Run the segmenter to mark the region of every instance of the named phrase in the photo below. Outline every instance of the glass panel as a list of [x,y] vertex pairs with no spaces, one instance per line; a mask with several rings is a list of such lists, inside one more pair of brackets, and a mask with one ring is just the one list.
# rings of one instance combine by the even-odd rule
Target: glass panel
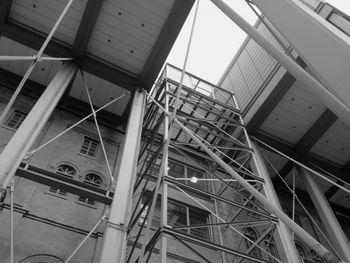
[[169,175],[178,178],[184,178],[185,176],[185,169],[183,165],[173,162],[169,161],[168,164],[169,169],[168,172]]
[[80,153],[90,156],[90,157],[94,157],[96,153],[97,147],[99,143],[98,141],[85,137],[84,140],[84,141],[80,150]]
[[186,212],[186,207],[178,204],[170,203],[169,201],[168,206],[168,211],[167,215],[168,219],[168,224],[174,226],[180,226],[187,225]]
[[76,173],[75,169],[72,167],[68,165],[60,165],[57,169],[56,173],[71,177],[75,177],[74,176]]
[[[187,168],[187,177],[190,179],[193,177],[194,177],[198,179],[203,179],[204,177],[204,173],[200,171],[191,168]],[[206,182],[201,180],[199,180],[195,183],[191,181],[192,180],[188,180],[188,184],[193,187],[198,188],[196,189],[206,190]]]
[[[199,225],[206,224],[207,222],[207,214],[200,211],[197,210],[199,209],[192,208],[190,207],[189,211],[189,215],[190,225]],[[191,234],[204,239],[209,239],[209,228],[207,227],[200,227],[196,228],[191,228],[190,231]]]
[[27,114],[24,113],[19,111],[14,111],[8,120],[6,124],[9,127],[14,129],[18,129],[24,120]]
[[92,173],[90,173],[86,175],[85,174],[84,183],[87,183],[95,186],[100,187],[102,183],[102,179],[97,175]]

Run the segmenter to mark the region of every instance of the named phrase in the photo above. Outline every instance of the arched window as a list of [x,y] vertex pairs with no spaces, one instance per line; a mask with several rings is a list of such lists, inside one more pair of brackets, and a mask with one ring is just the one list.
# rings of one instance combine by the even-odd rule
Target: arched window
[[[83,181],[84,183],[92,185],[96,187],[101,187],[102,183],[102,181],[101,177],[96,174],[92,173],[89,173],[84,176],[84,180]],[[95,205],[95,201],[89,198],[83,196],[79,196],[78,200],[83,203],[91,205]]]
[[323,262],[320,256],[313,250],[311,250],[311,252],[312,260],[316,263],[321,263]]
[[[272,262],[278,262],[275,258],[280,258],[278,252],[276,248],[274,239],[271,234],[268,234],[265,239],[264,242],[266,249],[272,256],[269,255],[269,260]],[[272,257],[276,257],[274,258]]]
[[[65,164],[61,165],[59,165],[56,170],[56,173],[62,175],[72,178],[76,175],[76,171],[72,166]],[[50,187],[49,190],[49,192],[62,196],[66,196],[67,194],[67,192],[61,189],[54,187]]]
[[74,177],[76,175],[76,171],[73,167],[69,165],[64,164],[59,166],[58,165],[56,172],[58,174],[64,175],[70,177]]
[[84,179],[84,183],[90,184],[98,187],[101,187],[102,183],[102,181],[101,177],[93,173],[89,173],[85,175]]
[[58,257],[56,256],[45,254],[39,254],[35,255],[32,255],[24,258],[17,262],[20,263],[63,263],[64,261]]
[[[249,248],[257,241],[257,235],[256,231],[252,228],[250,227],[248,227],[243,230],[243,235],[249,239],[245,239],[246,247]],[[249,255],[259,258],[261,258],[261,254],[259,249],[256,245],[249,253]],[[252,242],[248,241],[251,240]]]
[[302,247],[303,246],[297,243],[295,243],[295,246],[300,257],[305,258],[306,258],[306,256],[305,249]]

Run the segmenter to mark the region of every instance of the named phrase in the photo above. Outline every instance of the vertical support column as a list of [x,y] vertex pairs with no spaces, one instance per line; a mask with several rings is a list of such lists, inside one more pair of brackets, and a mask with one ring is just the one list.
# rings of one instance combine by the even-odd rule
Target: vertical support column
[[[258,147],[254,142],[251,142],[251,145],[254,150],[255,167],[259,175],[265,180],[264,188],[266,195],[267,199],[281,210],[282,210],[279,200],[273,185],[267,169]],[[286,225],[286,224],[280,221],[277,228],[286,259],[281,261],[292,262],[301,262],[294,244],[292,237],[291,232]]]
[[342,256],[345,261],[350,262],[350,248],[349,243],[339,223],[328,202],[320,188],[317,183],[313,175],[304,169],[298,166],[298,172],[306,186],[308,194],[309,194],[316,209],[327,232],[328,236],[333,244],[334,248],[336,249],[340,256]]
[[[168,224],[167,216],[168,204],[168,187],[167,183],[164,179],[168,174],[168,161],[169,147],[170,139],[171,135],[169,135],[169,116],[166,114],[164,114],[164,130],[163,141],[164,145],[163,156],[163,181],[162,179],[163,187],[161,210],[161,223],[162,227],[167,226]],[[161,239],[161,263],[166,263],[167,251],[167,236],[162,232]],[[167,83],[165,85],[165,110],[169,113],[169,97],[168,93],[169,89]]]
[[127,229],[130,217],[132,196],[133,187],[137,170],[137,165],[139,149],[141,137],[143,117],[145,105],[145,94],[137,90],[136,89],[134,96],[127,127],[118,175],[113,201],[111,206],[110,213],[105,232],[100,260],[101,263],[113,263],[124,262],[126,257]]
[[28,151],[31,147],[45,124],[54,110],[55,108],[75,74],[77,67],[71,63],[65,63],[57,73],[46,89],[16,132],[12,137],[0,155],[0,187],[3,191],[8,186],[18,167]]

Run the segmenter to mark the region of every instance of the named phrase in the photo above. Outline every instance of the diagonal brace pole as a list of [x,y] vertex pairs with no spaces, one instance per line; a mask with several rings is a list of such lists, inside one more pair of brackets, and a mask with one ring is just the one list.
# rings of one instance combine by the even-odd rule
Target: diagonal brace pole
[[334,256],[331,252],[322,245],[303,229],[293,221],[276,206],[274,205],[264,196],[236,172],[213,152],[196,136],[179,121],[177,119],[173,120],[195,141],[197,142],[200,147],[228,173],[234,178],[248,191],[265,206],[267,210],[274,214],[292,230],[303,241],[315,251],[319,255],[327,262],[332,263],[341,262],[338,258]]

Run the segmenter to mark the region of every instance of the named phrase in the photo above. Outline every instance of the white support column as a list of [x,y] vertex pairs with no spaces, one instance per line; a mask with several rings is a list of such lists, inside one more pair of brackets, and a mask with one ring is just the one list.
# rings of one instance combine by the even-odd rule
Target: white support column
[[12,137],[0,155],[0,188],[4,190],[9,184],[19,165],[29,150],[52,113],[65,91],[74,76],[77,67],[71,63],[65,63],[57,73],[46,89],[16,132]]
[[[259,175],[263,178],[265,182],[264,187],[267,199],[273,204],[281,210],[282,210],[279,200],[273,185],[269,174],[264,161],[259,150],[258,146],[253,142],[251,142],[252,147],[254,150],[255,165]],[[277,226],[277,229],[286,258],[286,262],[301,262],[294,244],[292,237],[291,232],[286,225],[281,220]]]
[[143,116],[145,105],[145,94],[136,90],[134,96],[127,127],[118,175],[113,201],[111,206],[110,213],[105,232],[100,260],[101,263],[114,263],[125,262],[127,239],[127,229],[130,217],[132,200],[132,195],[133,187],[137,170],[137,165],[139,150],[142,128]]
[[298,166],[298,172],[306,186],[308,194],[309,194],[316,209],[319,215],[329,237],[334,247],[342,258],[350,263],[350,246],[348,241],[338,221],[329,204],[322,191],[318,185],[313,175],[304,169]]

